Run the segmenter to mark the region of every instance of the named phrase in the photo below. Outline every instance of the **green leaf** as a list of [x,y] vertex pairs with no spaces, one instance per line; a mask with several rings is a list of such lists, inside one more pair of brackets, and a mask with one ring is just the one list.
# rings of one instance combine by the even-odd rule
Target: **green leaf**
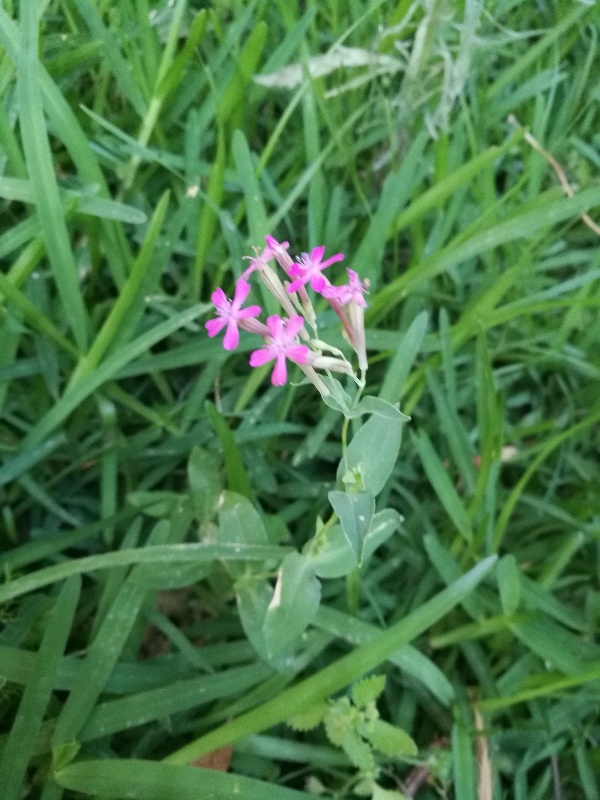
[[[357,559],[342,529],[341,525],[337,524],[332,526],[327,530],[323,541],[315,553],[310,553],[311,562],[318,577],[325,578],[335,578],[342,577],[350,573],[357,565]],[[371,524],[363,542],[362,563],[365,564],[378,547],[387,541],[400,526],[403,518],[393,509],[386,509],[375,514],[372,519]]]
[[323,381],[331,392],[331,394],[323,399],[326,405],[334,410],[339,411],[346,415],[351,411],[352,399],[349,394],[345,391],[340,381],[329,376],[322,376]]
[[360,472],[365,489],[375,497],[380,493],[391,474],[396,462],[399,452],[403,425],[405,420],[404,415],[397,411],[394,419],[386,418],[379,416],[372,416],[365,422],[354,436],[347,449],[346,456],[340,463],[337,474],[338,481],[342,480],[344,474],[356,470]]
[[520,572],[515,557],[511,554],[503,557],[498,563],[496,569],[496,574],[502,607],[505,614],[509,616],[513,615],[517,610],[521,601],[521,579]]
[[325,540],[316,553],[310,555],[311,563],[316,575],[321,578],[338,578],[347,575],[357,567],[357,559],[340,525],[336,523],[327,530]]
[[273,591],[270,585],[264,581],[247,585],[247,578],[236,585],[237,606],[241,624],[248,639],[256,651],[265,661],[269,661],[270,655],[265,636],[264,623],[268,607],[273,596]]
[[269,232],[267,217],[250,149],[244,133],[240,130],[236,130],[233,135],[232,148],[238,178],[246,200],[246,211],[251,242],[257,247],[263,242],[265,237]]
[[269,544],[269,538],[260,514],[246,498],[234,492],[227,491],[222,494],[222,501],[219,508],[219,524],[217,537],[219,542],[231,544]]
[[264,633],[269,653],[273,655],[296,640],[313,620],[319,607],[321,592],[321,586],[308,559],[295,551],[285,557],[279,569],[274,592],[265,615],[264,626]]
[[344,732],[340,745],[352,763],[362,772],[369,774],[375,773],[375,761],[373,753],[370,746],[363,740],[355,729],[349,728]]
[[537,232],[567,219],[573,219],[579,214],[592,208],[600,203],[600,188],[595,187],[583,190],[572,198],[562,198],[545,203],[537,203],[535,208],[522,211],[511,218],[486,227],[483,231],[474,234],[464,241],[458,238],[447,246],[427,257],[417,265],[409,269],[381,289],[372,305],[371,313],[380,313],[393,307],[409,292],[413,292],[430,282],[434,277],[452,268],[501,245],[520,239],[529,239]]
[[390,724],[380,719],[376,719],[367,730],[368,738],[375,749],[390,757],[403,756],[415,757],[418,753],[418,749],[414,741],[405,731]]
[[163,195],[158,204],[151,220],[141,249],[132,267],[130,274],[120,292],[119,296],[86,355],[80,361],[71,377],[67,390],[72,389],[97,368],[101,360],[115,339],[142,287],[168,206],[170,194],[167,190]]
[[328,493],[328,497],[331,504],[340,521],[343,532],[359,564],[362,562],[363,549],[365,540],[371,524],[375,508],[375,501],[372,492],[359,492],[351,494],[334,490]]
[[373,675],[363,679],[353,685],[351,694],[353,703],[359,708],[363,708],[377,700],[385,688],[386,679],[384,675]]
[[75,759],[81,748],[80,742],[67,742],[55,748],[52,753],[52,767],[54,771],[60,770],[68,765]]
[[288,725],[294,730],[303,732],[311,730],[318,726],[323,720],[329,709],[328,703],[321,703],[306,711],[294,717],[288,721]]
[[144,353],[155,344],[191,322],[205,311],[205,306],[199,305],[176,313],[170,318],[149,329],[134,340],[107,358],[94,372],[84,378],[75,386],[68,389],[54,406],[31,428],[24,441],[28,444],[38,442],[50,433],[64,421],[73,410],[98,388],[113,377],[127,364]]
[[351,409],[345,412],[345,416],[350,419],[359,417],[365,414],[371,414],[394,422],[398,420],[399,413],[403,422],[409,421],[411,418],[401,413],[396,406],[380,397],[367,395],[362,398],[358,404]]

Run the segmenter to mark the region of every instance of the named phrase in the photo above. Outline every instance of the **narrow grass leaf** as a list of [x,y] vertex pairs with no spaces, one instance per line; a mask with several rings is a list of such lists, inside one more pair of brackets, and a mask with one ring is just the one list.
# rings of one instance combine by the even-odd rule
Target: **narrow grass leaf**
[[71,377],[67,390],[72,389],[98,367],[99,363],[115,338],[129,311],[135,301],[142,286],[164,219],[167,209],[170,195],[168,190],[162,197],[149,224],[147,232],[140,252],[134,263],[130,274],[108,316],[97,335],[87,354],[83,357]]
[[521,602],[522,590],[521,575],[514,555],[508,554],[499,561],[496,570],[496,574],[501,602],[503,610],[506,615],[511,615],[516,612]]
[[428,478],[440,502],[457,529],[468,543],[472,541],[472,529],[468,514],[442,463],[425,431],[421,430],[418,436],[413,436],[412,438]]
[[217,146],[214,160],[209,177],[207,189],[199,219],[195,247],[193,278],[193,296],[199,299],[202,286],[202,278],[208,253],[213,241],[220,207],[223,196],[223,186],[226,158],[225,132],[220,125],[217,130]]
[[0,761],[0,782],[3,800],[21,800],[27,766],[34,752],[36,739],[44,717],[55,684],[56,676],[71,629],[80,591],[80,579],[74,576],[65,583],[47,619],[41,645],[33,663],[29,679],[26,683],[22,698]]
[[80,741],[88,741],[106,736],[160,719],[167,719],[172,715],[198,708],[219,699],[245,692],[260,682],[268,679],[273,674],[273,670],[268,664],[254,664],[225,670],[217,674],[194,677],[154,689],[137,693],[98,704],[91,714],[79,735]]
[[450,404],[446,395],[433,371],[428,371],[426,375],[428,387],[434,402],[440,425],[455,463],[459,471],[467,493],[471,494],[475,491],[476,475],[473,460],[474,455],[468,434],[456,410]]
[[402,395],[404,385],[414,361],[420,350],[428,325],[428,313],[420,312],[413,320],[405,333],[399,341],[395,354],[388,364],[384,380],[378,396],[391,403],[397,402]]
[[80,289],[79,275],[72,251],[56,180],[51,150],[48,139],[37,77],[38,67],[38,16],[37,3],[33,0],[26,0],[21,7],[21,25],[23,44],[17,60],[17,95],[19,107],[20,129],[29,174],[39,212],[38,217],[64,312],[80,349],[84,350],[87,342],[89,324]]
[[476,765],[474,755],[474,743],[470,731],[472,721],[467,725],[464,719],[462,709],[458,708],[455,721],[452,727],[451,738],[453,781],[455,796],[463,800],[477,800],[475,784]]
[[178,563],[192,562],[229,561],[262,561],[268,559],[280,559],[286,550],[273,545],[202,544],[158,545],[149,547],[118,551],[76,559],[37,570],[0,586],[0,602],[4,602],[77,574],[82,574],[115,567],[137,564],[174,565]]
[[[418,649],[406,644],[397,651],[390,654],[388,661],[396,666],[402,671],[419,681],[445,706],[449,706],[454,700],[454,688],[442,670]],[[376,626],[344,613],[327,605],[321,605],[315,619],[315,626],[349,642],[355,646],[364,645],[370,641],[375,640],[380,633],[380,629]]]
[[372,281],[374,291],[379,281],[380,267],[386,243],[388,239],[394,218],[402,206],[406,204],[416,180],[416,173],[419,167],[428,138],[425,131],[421,131],[411,144],[403,160],[401,167],[387,176],[383,188],[377,209],[370,221],[369,226],[352,260],[351,267],[362,276]]
[[523,132],[515,132],[503,145],[491,147],[476,156],[441,180],[436,182],[431,188],[424,192],[403,211],[397,215],[393,222],[393,233],[395,234],[408,227],[421,218],[428,212],[440,207],[444,200],[462,186],[468,183],[479,176],[484,169],[493,164],[505,153],[509,151],[523,136]]
[[267,783],[256,779],[215,770],[131,759],[121,761],[114,759],[109,761],[83,761],[72,764],[59,771],[55,776],[56,781],[63,787],[85,794],[118,800],[125,796],[133,800],[170,800],[175,796],[180,800],[196,800],[209,796],[215,800],[230,800],[238,795],[246,800],[288,800],[310,800],[313,795],[279,786],[271,782]]
[[221,126],[232,119],[236,120],[240,119],[244,108],[246,90],[256,71],[266,41],[267,27],[265,21],[260,21],[255,26],[252,32],[246,41],[236,61],[235,72],[219,97],[216,115],[217,123]]
[[232,148],[238,179],[246,201],[246,211],[250,240],[258,248],[264,241],[264,237],[270,233],[267,215],[251,154],[246,138],[241,130],[236,130],[233,135]]
[[222,448],[229,489],[242,495],[250,500],[254,500],[254,494],[251,488],[248,476],[239,450],[232,433],[225,419],[218,411],[213,403],[206,400],[205,409],[218,437]]
[[0,487],[14,480],[35,465],[44,460],[54,451],[66,443],[66,438],[63,434],[59,434],[29,448],[24,449],[16,456],[0,467]]
[[[444,582],[448,585],[457,580],[461,573],[460,567],[448,549],[442,543],[435,533],[429,533],[424,538],[425,549],[430,560],[433,566]],[[476,620],[480,620],[483,615],[483,607],[475,595],[471,595],[464,601],[463,606],[468,614]]]

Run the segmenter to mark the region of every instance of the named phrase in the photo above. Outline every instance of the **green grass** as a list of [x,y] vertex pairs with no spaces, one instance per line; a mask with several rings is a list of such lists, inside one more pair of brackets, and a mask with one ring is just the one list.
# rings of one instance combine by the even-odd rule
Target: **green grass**
[[[322,786],[326,796],[354,798],[358,771],[320,727],[302,733],[286,723],[374,670],[388,677],[377,707],[382,719],[409,732],[431,772],[417,799],[480,800],[477,739],[488,741],[493,798],[600,799],[600,531],[599,427],[600,264],[597,237],[580,216],[600,209],[600,148],[598,94],[600,15],[595,5],[554,0],[539,4],[443,0],[387,2],[268,0],[175,3],[7,0],[0,10],[0,609],[0,782],[3,800],[101,798],[299,798]],[[230,290],[267,233],[290,242],[293,255],[323,243],[371,282],[367,319],[368,392],[410,413],[397,462],[376,503],[403,515],[403,526],[348,578],[322,578],[319,608],[305,634],[279,656],[267,656],[262,621],[280,560],[303,548],[329,514],[328,493],[335,488],[343,418],[295,375],[286,388],[271,387],[265,370],[248,369],[249,335],[232,355],[203,330],[216,286]],[[379,754],[380,786],[399,791],[415,761]],[[191,759],[232,744],[229,773],[185,766]],[[576,192],[566,197],[552,168],[524,137],[525,128],[560,162]],[[338,47],[352,48],[364,66],[339,66]],[[327,341],[343,347],[334,319],[325,319]],[[223,489],[241,494],[238,505],[218,507]]]

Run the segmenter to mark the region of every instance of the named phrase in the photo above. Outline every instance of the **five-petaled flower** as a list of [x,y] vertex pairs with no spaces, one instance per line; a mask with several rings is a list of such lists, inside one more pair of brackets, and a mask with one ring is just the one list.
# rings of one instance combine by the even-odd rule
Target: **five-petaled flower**
[[344,255],[340,253],[334,255],[324,261],[322,261],[326,246],[322,245],[312,249],[311,254],[303,253],[298,262],[293,263],[289,271],[290,276],[298,278],[289,285],[288,290],[291,293],[296,291],[310,281],[311,288],[321,294],[328,285],[328,281],[322,274],[322,270],[334,263],[343,260]]
[[250,366],[255,367],[261,366],[273,360],[276,361],[271,377],[272,385],[277,386],[285,385],[287,379],[286,358],[300,365],[306,364],[310,355],[310,351],[308,347],[297,342],[297,336],[304,323],[302,316],[297,315],[285,320],[278,315],[274,315],[267,318],[267,324],[270,334],[266,339],[266,347],[252,352],[250,356]]
[[238,322],[250,317],[256,317],[261,313],[261,309],[257,304],[244,309],[241,308],[250,291],[250,284],[243,279],[239,279],[236,286],[233,300],[229,300],[222,289],[218,288],[212,295],[211,299],[216,309],[217,317],[204,323],[210,337],[214,337],[227,325],[223,345],[226,350],[233,350],[238,346],[239,340]]
[[346,305],[352,300],[359,306],[363,308],[368,307],[363,294],[368,286],[368,281],[362,282],[358,274],[353,270],[347,267],[347,271],[349,278],[349,284],[343,285],[338,287],[329,285],[322,290],[324,298],[337,300],[342,305]]

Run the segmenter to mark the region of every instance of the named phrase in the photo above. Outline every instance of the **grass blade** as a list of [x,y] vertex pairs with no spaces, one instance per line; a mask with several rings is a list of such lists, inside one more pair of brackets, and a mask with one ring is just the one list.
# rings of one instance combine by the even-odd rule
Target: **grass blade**
[[40,648],[35,658],[30,677],[25,687],[19,708],[0,760],[0,782],[3,800],[20,800],[22,793],[22,786],[28,763],[33,755],[37,736],[53,690],[57,672],[70,632],[80,592],[80,579],[74,576],[64,584],[48,618]]

